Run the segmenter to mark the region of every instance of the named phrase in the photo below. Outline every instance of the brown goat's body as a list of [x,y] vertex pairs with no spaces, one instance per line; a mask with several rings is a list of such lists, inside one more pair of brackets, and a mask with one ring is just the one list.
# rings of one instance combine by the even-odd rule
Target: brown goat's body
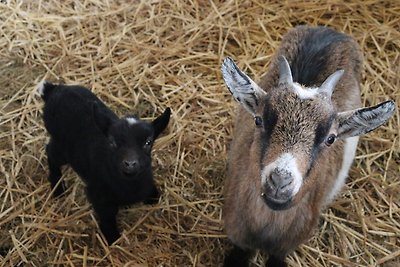
[[[261,170],[260,163],[260,136],[256,129],[252,116],[244,108],[240,107],[236,118],[234,134],[228,159],[228,169],[224,192],[225,201],[223,212],[226,233],[232,242],[243,249],[262,249],[271,254],[283,257],[309,238],[318,221],[320,211],[330,200],[330,192],[335,184],[343,163],[345,141],[338,140],[332,148],[321,152],[315,162],[304,183],[301,195],[295,205],[288,209],[282,210],[273,210],[266,205],[261,196],[262,188],[260,177]],[[361,104],[359,83],[361,68],[361,55],[358,45],[349,37],[341,35],[340,45],[332,47],[324,60],[328,63],[325,68],[319,69],[317,77],[309,84],[303,84],[310,87],[321,85],[328,76],[340,68],[345,71],[332,96],[333,107],[339,112],[359,108]],[[303,25],[294,29],[284,36],[282,43],[271,64],[268,72],[263,76],[258,84],[267,93],[278,86],[279,74],[278,57],[283,54],[290,62],[294,62],[299,52],[299,47],[312,28]],[[294,81],[301,83],[294,76]],[[321,31],[327,29],[320,27]]]

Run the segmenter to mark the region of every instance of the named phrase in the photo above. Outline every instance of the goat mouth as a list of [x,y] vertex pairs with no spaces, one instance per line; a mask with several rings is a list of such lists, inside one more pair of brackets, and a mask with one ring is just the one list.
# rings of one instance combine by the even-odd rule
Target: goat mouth
[[279,211],[280,210],[285,210],[290,208],[292,203],[291,198],[287,199],[278,199],[271,197],[264,193],[261,193],[261,196],[264,201],[269,208],[273,210]]
[[123,175],[124,178],[129,180],[134,179],[142,172],[140,171],[131,172],[127,171],[122,171]]
[[[151,176],[151,170],[149,168],[142,168],[138,170],[133,172],[126,171],[122,170],[122,172],[121,170],[123,178],[127,180],[136,180],[141,178],[142,177],[150,174]],[[150,172],[148,171],[150,170]]]

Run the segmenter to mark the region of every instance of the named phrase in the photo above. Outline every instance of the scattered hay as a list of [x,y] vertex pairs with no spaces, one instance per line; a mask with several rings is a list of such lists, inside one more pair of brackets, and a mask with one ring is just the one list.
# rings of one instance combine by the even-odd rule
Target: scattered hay
[[[224,56],[232,56],[256,79],[262,75],[283,34],[297,24],[326,25],[351,34],[361,46],[365,57],[363,85],[363,101],[367,106],[391,98],[400,103],[400,6],[397,1],[348,1],[342,4],[338,1],[307,1],[203,1],[154,0],[130,1],[67,0],[63,1],[19,1],[7,0],[0,3],[0,176],[0,247],[11,249],[1,251],[1,266],[219,266],[228,245],[221,222],[222,187],[224,178],[226,151],[230,140],[235,104],[222,82],[219,67]],[[69,190],[61,200],[50,198],[50,188],[46,180],[47,169],[44,148],[47,138],[41,118],[42,100],[36,95],[35,86],[42,78],[57,82],[88,86],[118,114],[135,113],[149,120],[169,106],[173,109],[172,120],[167,133],[156,144],[154,153],[155,177],[163,195],[157,206],[136,205],[121,211],[119,218],[123,236],[116,245],[109,247],[102,243],[93,213],[83,193],[83,185],[69,168],[63,175]],[[322,216],[319,230],[309,242],[299,248],[288,260],[291,266],[400,266],[400,151],[399,132],[400,118],[398,109],[393,119],[378,130],[362,138],[347,186],[342,195]],[[259,255],[254,261],[260,267],[262,261]]]

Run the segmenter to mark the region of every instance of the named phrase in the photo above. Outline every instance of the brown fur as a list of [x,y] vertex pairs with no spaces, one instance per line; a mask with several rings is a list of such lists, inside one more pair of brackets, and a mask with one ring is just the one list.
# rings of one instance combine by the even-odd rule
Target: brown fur
[[[334,183],[342,164],[344,142],[339,140],[319,154],[314,166],[307,179],[293,201],[294,205],[287,210],[275,211],[269,208],[260,196],[262,190],[260,175],[261,170],[259,162],[261,155],[260,132],[256,127],[250,114],[240,107],[238,111],[233,138],[228,159],[228,166],[227,177],[224,191],[225,201],[223,211],[226,233],[233,243],[245,249],[262,249],[271,254],[283,257],[309,238],[313,229],[316,225],[327,194]],[[330,112],[318,101],[305,101],[300,105],[293,95],[285,94],[286,98],[282,99],[281,91],[275,90],[278,85],[278,56],[283,55],[291,62],[296,56],[297,46],[309,28],[305,26],[295,28],[284,36],[282,43],[273,60],[267,73],[263,76],[258,84],[272,98],[271,104],[280,116],[284,114],[298,117],[304,129],[315,129],[315,124],[326,116]],[[361,55],[358,45],[349,38],[339,46],[333,48],[328,57],[329,67],[321,71],[318,77],[319,85],[331,74],[340,69],[345,69],[345,74],[337,85],[332,97],[333,108],[338,112],[360,107],[361,103],[360,98],[359,84],[361,67]],[[274,160],[288,146],[292,146],[295,154],[306,155],[310,151],[305,151],[304,147],[309,147],[313,137],[312,133],[305,131],[303,135],[304,144],[291,144],[289,128],[294,125],[285,125],[285,121],[279,120],[275,131],[271,137],[271,144],[266,155],[263,160],[264,165]],[[299,165],[301,173],[305,171],[307,164],[306,160]],[[257,112],[262,115],[263,103]],[[311,115],[314,119],[310,120]]]

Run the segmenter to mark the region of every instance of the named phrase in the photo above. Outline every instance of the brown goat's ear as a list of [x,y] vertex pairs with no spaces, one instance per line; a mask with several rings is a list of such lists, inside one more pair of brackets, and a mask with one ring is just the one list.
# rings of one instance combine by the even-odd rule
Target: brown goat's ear
[[241,71],[232,59],[228,57],[224,61],[221,67],[222,74],[226,85],[233,96],[244,108],[254,116],[256,115],[256,109],[259,104],[261,99],[266,93],[252,80],[244,73]]
[[163,112],[165,113],[162,114],[153,121],[152,123],[154,130],[154,139],[156,139],[161,132],[166,128],[169,122],[171,111],[169,107]]
[[92,108],[94,121],[99,130],[103,132],[103,134],[107,136],[110,125],[111,126],[112,122],[116,120],[117,118],[118,117],[107,108],[102,106],[104,104],[97,102],[93,102]]
[[363,108],[339,113],[336,119],[338,124],[338,128],[337,137],[343,139],[349,137],[362,135],[367,133],[375,129],[380,126],[384,123],[393,115],[395,108],[395,101],[387,101],[372,107]]

